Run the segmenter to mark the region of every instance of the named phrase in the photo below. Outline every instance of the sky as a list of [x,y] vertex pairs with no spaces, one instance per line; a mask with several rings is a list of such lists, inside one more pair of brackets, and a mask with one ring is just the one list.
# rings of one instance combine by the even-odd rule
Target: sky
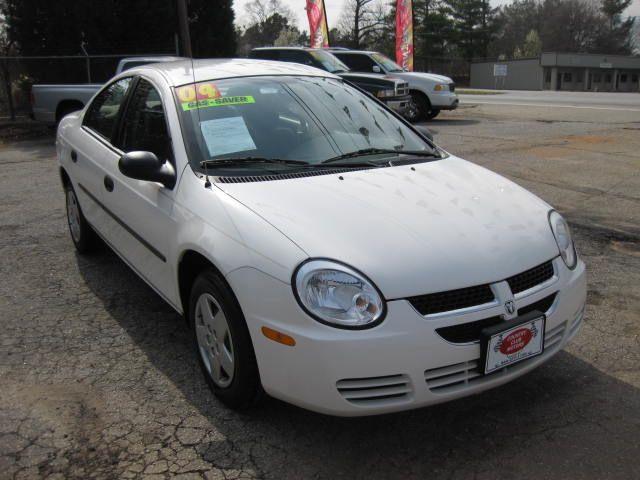
[[[282,3],[290,7],[296,17],[297,25],[300,29],[308,30],[308,26],[305,8],[306,0],[281,0]],[[346,0],[325,0],[329,28],[336,26],[343,6]],[[251,0],[233,0],[233,5],[236,16],[237,22],[241,24],[246,20],[246,15],[244,6]],[[631,16],[640,16],[640,0],[633,0],[632,4],[625,13]],[[498,6],[507,3],[511,3],[511,0],[491,0],[492,6]]]

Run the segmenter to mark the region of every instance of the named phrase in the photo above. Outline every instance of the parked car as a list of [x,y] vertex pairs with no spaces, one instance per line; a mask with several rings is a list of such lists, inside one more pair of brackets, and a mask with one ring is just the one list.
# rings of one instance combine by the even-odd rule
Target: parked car
[[99,236],[185,319],[192,329],[192,345],[208,384],[220,400],[232,408],[246,408],[264,392],[305,408],[333,415],[367,415],[404,410],[451,400],[509,382],[545,362],[562,349],[581,327],[586,296],[585,266],[576,253],[567,222],[551,206],[509,180],[444,151],[370,97],[335,75],[308,66],[246,60],[205,60],[148,65],[123,72],[106,84],[87,107],[64,118],[58,127],[57,152],[71,238],[80,254],[90,250]]
[[[32,118],[45,123],[56,124],[67,114],[82,109],[85,105],[104,84],[99,83],[94,84],[47,84],[33,85],[31,97],[32,109]],[[120,60],[116,69],[116,75],[131,68],[151,63],[174,61],[181,59],[181,57],[160,56],[156,57],[131,57]]]
[[297,63],[315,67],[336,74],[375,96],[393,110],[401,115],[405,116],[410,105],[409,87],[407,82],[391,76],[373,75],[369,73],[359,73],[351,72],[347,66],[327,50],[302,47],[263,47],[253,49],[249,54],[249,58],[268,60],[272,60]]
[[457,108],[459,101],[455,91],[455,84],[451,78],[442,75],[420,72],[409,72],[404,70],[395,62],[379,52],[336,49],[331,52],[348,66],[352,71],[392,75],[408,82],[413,103],[407,111],[407,118],[412,121],[433,119],[443,110],[453,110]]

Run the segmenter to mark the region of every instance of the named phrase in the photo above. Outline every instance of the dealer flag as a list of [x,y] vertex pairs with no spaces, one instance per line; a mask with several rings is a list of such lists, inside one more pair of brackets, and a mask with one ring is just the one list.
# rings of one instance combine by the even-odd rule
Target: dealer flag
[[413,58],[414,54],[413,35],[413,23],[412,0],[397,0],[396,9],[396,62],[405,69],[409,71],[413,71]]
[[324,0],[306,0],[306,7],[310,30],[310,47],[315,48],[325,48],[329,46],[328,32],[328,28],[326,16],[326,12],[324,4]]

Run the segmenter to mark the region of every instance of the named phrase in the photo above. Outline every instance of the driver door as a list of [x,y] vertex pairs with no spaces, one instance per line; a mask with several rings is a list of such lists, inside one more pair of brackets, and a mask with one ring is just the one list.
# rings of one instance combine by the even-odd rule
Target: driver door
[[109,187],[104,194],[105,203],[112,213],[106,239],[130,264],[151,285],[172,305],[179,305],[173,282],[173,266],[169,260],[172,241],[176,236],[176,222],[174,216],[174,191],[158,183],[133,179],[125,176],[119,170],[118,163],[123,153],[134,151],[152,151],[160,160],[175,163],[163,102],[158,90],[149,80],[138,78],[123,116],[120,131],[115,143],[119,151],[110,151],[105,162]]

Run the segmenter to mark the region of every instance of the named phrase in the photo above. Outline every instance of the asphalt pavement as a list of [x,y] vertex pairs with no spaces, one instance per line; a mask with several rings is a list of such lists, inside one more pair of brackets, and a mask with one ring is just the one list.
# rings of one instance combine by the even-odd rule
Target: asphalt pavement
[[640,479],[640,197],[640,113],[624,110],[594,110],[535,106],[471,104],[465,98],[459,111],[444,113],[428,125],[439,144],[451,152],[507,176],[558,208],[571,223],[579,252],[588,267],[588,301],[583,329],[565,350],[538,369],[505,386],[455,402],[403,413],[369,418],[334,418],[308,412],[272,399],[244,415],[227,410],[210,393],[197,368],[184,322],[108,249],[91,256],[77,256],[69,239],[52,137],[0,144],[0,388],[0,478],[80,478],[335,479]]

